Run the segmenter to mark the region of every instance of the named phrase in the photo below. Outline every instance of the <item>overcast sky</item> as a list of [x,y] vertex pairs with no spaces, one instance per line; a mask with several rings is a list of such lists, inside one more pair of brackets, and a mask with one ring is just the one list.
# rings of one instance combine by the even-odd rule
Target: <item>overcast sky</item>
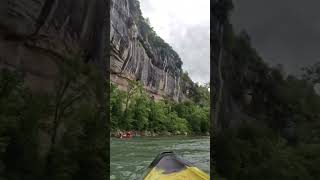
[[251,37],[253,45],[258,51],[261,56],[270,64],[283,64],[287,72],[294,74],[298,74],[301,67],[310,65],[320,60],[320,1],[318,0],[238,0],[234,0],[235,6],[235,10],[232,16],[233,23],[237,29],[245,29]]
[[188,72],[193,81],[202,83],[209,82],[210,78],[210,0],[140,0],[141,9],[144,17],[150,19],[150,22],[157,34],[173,47],[173,48],[180,56],[183,62],[183,69]]

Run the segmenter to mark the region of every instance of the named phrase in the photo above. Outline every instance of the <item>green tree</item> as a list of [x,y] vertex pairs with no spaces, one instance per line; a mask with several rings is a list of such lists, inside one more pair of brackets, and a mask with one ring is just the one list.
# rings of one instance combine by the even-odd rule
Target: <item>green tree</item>
[[123,115],[124,111],[124,107],[125,93],[117,89],[117,88],[115,85],[111,84],[110,97],[110,105],[111,121],[111,125],[112,129],[122,128],[125,127],[126,121],[125,123],[125,118]]
[[129,108],[128,119],[133,129],[138,130],[140,131],[145,130],[148,128],[150,108],[149,103],[150,105],[150,100],[144,92],[139,92],[141,93],[136,94],[131,101]]
[[156,132],[161,132],[165,130],[166,130],[165,124],[167,119],[168,112],[169,112],[168,106],[164,101],[154,102],[156,101],[151,101],[150,111],[149,118],[149,125],[150,129]]

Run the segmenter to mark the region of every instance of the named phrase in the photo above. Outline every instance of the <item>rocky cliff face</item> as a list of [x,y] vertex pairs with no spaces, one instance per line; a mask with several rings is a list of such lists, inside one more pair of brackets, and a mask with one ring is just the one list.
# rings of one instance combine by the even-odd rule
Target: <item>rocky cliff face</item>
[[[0,70],[4,68],[14,70],[19,69],[25,73],[25,83],[27,87],[35,91],[42,91],[55,93],[56,80],[61,73],[61,65],[65,65],[66,60],[77,60],[87,62],[95,62],[100,68],[105,68],[106,60],[102,58],[108,51],[105,47],[108,35],[106,18],[108,13],[106,1],[100,0],[4,0],[0,2]],[[64,130],[60,131],[60,129],[67,129],[72,127],[61,125],[54,128],[53,115],[48,117],[39,123],[46,125],[39,125],[39,151],[41,157],[45,157],[48,153],[53,143],[51,142],[54,132],[58,129],[57,137],[62,137]],[[80,101],[86,96],[81,96]],[[68,88],[67,92],[72,92]]]
[[48,84],[48,79],[53,79],[58,70],[56,65],[62,62],[67,58],[76,58],[85,61],[90,61],[103,62],[102,55],[108,51],[103,51],[104,47],[104,38],[107,32],[105,18],[106,2],[99,0],[80,0],[76,1],[72,0],[6,0],[0,2],[0,67],[18,68],[27,72],[27,82],[32,83],[32,87],[41,88],[50,86],[42,83]]
[[169,45],[164,42],[161,38],[157,36],[148,23],[142,16],[140,9],[139,2],[136,0],[111,0],[111,32],[110,36],[112,52],[111,53],[111,80],[121,88],[126,89],[128,85],[128,80],[136,80],[140,81],[151,95],[158,99],[164,96],[170,97],[177,101],[181,100],[184,96],[181,88],[182,80],[181,82],[182,62],[178,55],[172,49]]

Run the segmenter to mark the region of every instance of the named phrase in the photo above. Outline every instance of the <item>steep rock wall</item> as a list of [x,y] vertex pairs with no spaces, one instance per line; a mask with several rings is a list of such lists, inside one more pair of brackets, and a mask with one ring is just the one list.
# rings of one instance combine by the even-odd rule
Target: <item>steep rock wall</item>
[[72,0],[8,0],[0,2],[0,68],[5,67],[13,69],[18,68],[24,70],[27,74],[27,78],[30,78],[25,82],[32,82],[31,88],[38,89],[49,87],[49,83],[58,72],[57,65],[67,59],[72,59],[76,58],[85,61],[94,61],[102,64],[103,60],[101,57],[108,51],[103,51],[105,47],[104,37],[106,33],[105,13],[106,7],[106,2],[102,0],[91,0],[93,1],[80,0],[76,1]]
[[150,42],[148,34],[150,30],[144,29],[145,21],[141,14],[138,0],[111,0],[111,29],[110,36],[112,52],[111,53],[111,80],[121,88],[126,89],[128,85],[128,80],[138,80],[143,84],[146,90],[156,98],[160,98],[164,96],[172,98],[177,101],[181,100],[184,96],[181,87],[181,76],[182,70],[181,68],[182,62],[179,57],[175,52],[168,50],[168,49],[172,48],[168,45],[161,46]]
[[[105,48],[106,42],[104,38],[108,36],[106,28],[106,24],[107,6],[106,1],[100,0],[4,0],[0,2],[0,70],[4,68],[14,70],[19,69],[25,73],[25,85],[34,91],[42,91],[55,93],[55,83],[60,73],[60,65],[65,63],[66,59],[75,59],[81,61],[98,63],[101,68],[105,68],[106,60],[101,57],[109,51]],[[46,124],[39,129],[39,150],[41,158],[45,157],[48,153],[52,145],[51,141],[53,134],[53,126],[52,117],[48,118],[44,118],[42,124]],[[57,137],[61,137],[64,132],[59,130],[70,127],[59,126]]]

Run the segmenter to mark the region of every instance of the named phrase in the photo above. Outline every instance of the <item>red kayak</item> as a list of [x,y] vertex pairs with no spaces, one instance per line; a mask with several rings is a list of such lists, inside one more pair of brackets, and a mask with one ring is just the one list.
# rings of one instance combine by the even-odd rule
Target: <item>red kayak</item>
[[120,134],[120,138],[119,136],[120,139],[128,138],[132,138],[133,136],[131,132],[126,132],[128,133]]

